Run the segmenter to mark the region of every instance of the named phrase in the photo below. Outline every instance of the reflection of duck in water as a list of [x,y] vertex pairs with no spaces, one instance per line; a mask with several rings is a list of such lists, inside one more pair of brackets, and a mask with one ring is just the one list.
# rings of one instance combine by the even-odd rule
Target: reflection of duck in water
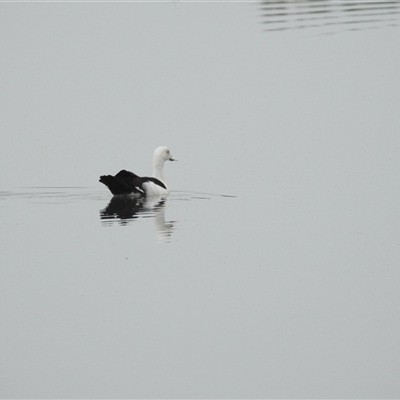
[[106,208],[100,211],[100,216],[102,220],[109,220],[119,218],[123,224],[123,220],[128,220],[138,218],[143,207],[143,200],[139,198],[132,196],[113,196],[110,201]]
[[169,193],[164,177],[164,173],[163,170],[165,161],[176,161],[171,154],[169,149],[165,146],[161,146],[154,151],[153,160],[153,177],[140,177],[130,171],[122,170],[114,176],[110,175],[104,175],[100,177],[100,182],[106,185],[112,193],[114,195],[132,195],[136,197],[140,197],[152,195],[163,196]]
[[118,220],[121,225],[127,225],[129,221],[140,217],[154,217],[156,234],[158,241],[164,242],[168,242],[174,228],[175,221],[165,221],[165,215],[166,199],[160,196],[153,196],[138,198],[134,196],[113,196],[106,208],[100,211],[100,218],[107,224],[113,221]]

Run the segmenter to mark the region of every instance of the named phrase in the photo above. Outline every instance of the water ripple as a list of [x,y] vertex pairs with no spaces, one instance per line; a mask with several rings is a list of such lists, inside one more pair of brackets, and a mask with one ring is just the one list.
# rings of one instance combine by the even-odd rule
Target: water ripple
[[83,187],[26,187],[13,190],[6,190],[0,191],[0,201],[9,200],[14,200],[23,199],[30,203],[57,204],[64,204],[80,200],[97,200],[103,198],[104,194],[89,188]]
[[323,30],[323,33],[335,33],[345,30],[358,30],[379,28],[399,25],[400,1],[396,0],[390,1],[348,1],[326,0],[277,1],[269,0],[262,0],[261,12],[262,20],[266,27],[266,31],[278,31],[298,29],[314,29]]

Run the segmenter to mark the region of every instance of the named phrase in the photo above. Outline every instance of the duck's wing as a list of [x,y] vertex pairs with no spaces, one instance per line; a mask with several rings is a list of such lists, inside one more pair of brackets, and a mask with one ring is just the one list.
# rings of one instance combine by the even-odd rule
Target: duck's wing
[[162,182],[156,178],[152,177],[141,177],[141,178],[142,184],[151,182],[152,183],[159,186],[164,189],[167,189],[166,185]]
[[100,177],[100,182],[106,185],[112,193],[114,195],[130,194],[135,193],[135,194],[144,195],[144,191],[142,187],[142,179],[135,174],[129,171],[122,170],[114,176],[110,175],[104,175]]
[[156,178],[152,177],[141,177],[143,190],[145,191],[146,195],[153,196],[163,196],[168,194],[168,190],[165,184],[161,181]]

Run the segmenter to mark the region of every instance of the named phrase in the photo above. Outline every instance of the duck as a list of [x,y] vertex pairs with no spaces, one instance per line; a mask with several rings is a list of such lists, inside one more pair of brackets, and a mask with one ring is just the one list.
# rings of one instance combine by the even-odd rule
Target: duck
[[110,191],[113,195],[131,195],[136,197],[157,196],[164,196],[168,195],[169,191],[164,175],[164,165],[165,161],[179,161],[173,157],[168,147],[164,146],[160,146],[155,149],[153,156],[153,173],[152,177],[140,177],[134,173],[126,170],[121,170],[115,175],[101,175],[99,181],[100,182],[107,186]]

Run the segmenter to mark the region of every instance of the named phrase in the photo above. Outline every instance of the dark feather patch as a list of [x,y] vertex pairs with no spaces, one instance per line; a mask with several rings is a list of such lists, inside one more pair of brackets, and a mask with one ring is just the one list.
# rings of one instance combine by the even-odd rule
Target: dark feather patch
[[144,194],[142,187],[142,183],[141,178],[131,172],[124,170],[122,170],[114,176],[110,175],[104,175],[100,177],[100,182],[106,185],[112,193],[114,195],[130,194],[134,193],[139,194]]
[[148,182],[152,182],[161,187],[167,189],[164,183],[157,179],[152,177],[140,177],[133,173],[125,170],[120,170],[115,176],[109,175],[105,175],[101,176],[99,181],[107,186],[113,195],[136,194],[145,195],[145,191],[143,187],[143,183]]

